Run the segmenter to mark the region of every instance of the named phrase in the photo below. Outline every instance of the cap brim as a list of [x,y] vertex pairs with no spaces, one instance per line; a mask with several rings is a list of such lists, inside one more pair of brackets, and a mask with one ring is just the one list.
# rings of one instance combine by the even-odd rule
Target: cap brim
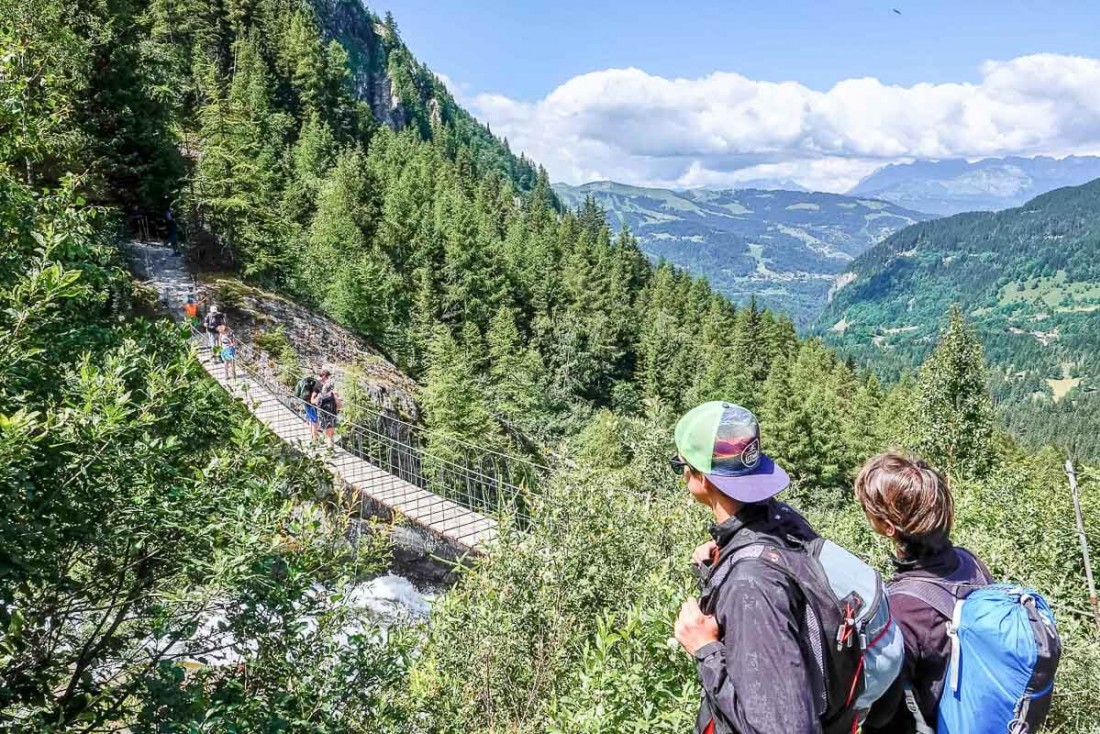
[[772,497],[788,487],[790,483],[789,475],[769,457],[765,455],[761,455],[758,467],[753,473],[737,476],[727,476],[711,473],[705,475],[722,493],[740,502],[748,503],[759,502]]

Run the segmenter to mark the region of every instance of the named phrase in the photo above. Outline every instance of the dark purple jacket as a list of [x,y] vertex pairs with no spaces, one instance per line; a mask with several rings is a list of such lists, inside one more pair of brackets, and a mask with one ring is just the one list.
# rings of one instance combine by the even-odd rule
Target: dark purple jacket
[[[937,706],[950,656],[951,642],[947,634],[947,620],[928,604],[911,596],[893,595],[889,599],[890,611],[904,634],[905,664],[897,681],[872,707],[863,727],[865,734],[905,734],[916,731],[916,723],[904,700],[904,686],[907,682],[913,689],[917,703],[926,722],[935,727]],[[957,550],[948,540],[943,547],[933,553],[912,561],[893,559],[896,571],[889,588],[905,577],[916,576],[945,578],[961,566]],[[983,585],[989,582],[989,573],[980,562],[972,564],[965,578],[952,579],[957,582]]]
[[[814,682],[810,680],[811,654],[798,631],[805,606],[803,595],[781,571],[761,559],[749,558],[736,562],[721,585],[703,598],[704,611],[717,617],[721,641],[707,644],[696,652],[697,668],[704,694],[697,721],[697,732],[702,732],[714,717],[716,734],[820,734],[821,726],[815,707]],[[803,518],[787,505],[772,500],[746,506],[733,517],[711,529],[712,536],[724,554],[753,543],[788,545],[788,535],[807,541],[818,537]],[[703,568],[704,589],[711,568]]]

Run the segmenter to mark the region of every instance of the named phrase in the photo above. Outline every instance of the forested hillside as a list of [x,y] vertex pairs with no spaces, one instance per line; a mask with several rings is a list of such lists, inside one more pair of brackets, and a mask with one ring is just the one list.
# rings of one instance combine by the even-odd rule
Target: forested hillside
[[[804,510],[821,532],[885,568],[888,557],[847,490],[861,460],[891,444],[917,449],[950,474],[956,498],[958,540],[979,553],[998,577],[1038,587],[1056,609],[1065,647],[1050,724],[1063,734],[1088,734],[1100,718],[1100,639],[1089,621],[1083,570],[1057,451],[1022,450],[994,423],[980,344],[960,313],[950,319],[919,375],[889,388],[754,302],[740,307],[672,265],[652,266],[628,231],[613,233],[594,201],[562,213],[543,172],[527,185],[462,134],[460,119],[398,124],[361,96],[364,49],[325,41],[342,33],[315,5],[290,0],[153,0],[149,4],[0,0],[0,144],[0,223],[11,245],[0,251],[0,563],[0,731],[23,732],[426,732],[679,732],[690,726],[699,697],[693,663],[666,644],[680,602],[694,591],[688,553],[705,536],[707,520],[668,470],[670,428],[683,408],[714,397],[736,400],[761,416],[764,446],[797,480],[784,497]],[[386,630],[348,605],[349,586],[380,565],[385,551],[344,532],[344,511],[314,464],[285,450],[204,377],[181,332],[163,321],[120,267],[116,245],[141,216],[173,205],[184,249],[196,267],[222,267],[327,314],[367,338],[418,379],[427,431],[546,459],[553,473],[530,497],[530,529],[505,529],[491,556],[475,560],[434,606],[430,622]],[[1096,469],[1081,469],[1088,536],[1100,534]],[[374,32],[396,45],[396,23]]]
[[1100,455],[1100,383],[1100,188],[1100,180],[1078,187],[1061,189],[1039,197],[1019,208],[997,213],[964,214],[909,227],[855,260],[843,278],[850,281],[837,292],[818,324],[825,337],[889,376],[914,366],[926,355],[945,309],[957,302],[979,331],[992,367],[994,392],[1006,422],[1035,443],[1054,442],[1087,457]]
[[556,183],[554,188],[565,205],[576,208],[591,196],[606,212],[612,229],[627,227],[638,240],[640,248],[654,261],[665,260],[697,276],[705,277],[715,290],[737,303],[746,303],[754,296],[761,305],[789,315],[798,327],[810,325],[825,305],[836,275],[855,257],[894,232],[929,217],[883,201],[804,191],[742,189],[677,191],[629,186],[612,182],[595,182],[576,187]]

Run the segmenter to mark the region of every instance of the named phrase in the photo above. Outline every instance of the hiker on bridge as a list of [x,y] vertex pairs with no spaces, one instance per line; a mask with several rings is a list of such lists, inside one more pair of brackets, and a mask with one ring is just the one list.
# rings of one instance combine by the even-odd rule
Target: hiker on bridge
[[[683,416],[675,428],[676,455],[669,461],[673,470],[683,478],[692,497],[713,512],[712,539],[696,548],[691,559],[702,580],[701,598],[684,601],[674,628],[675,638],[695,660],[703,694],[696,725],[696,734],[828,734],[854,731],[865,708],[892,683],[901,667],[902,644],[898,630],[890,621],[881,582],[874,570],[837,546],[823,540],[795,510],[773,498],[790,484],[787,473],[761,451],[758,419],[748,409],[726,402],[710,402],[696,407]],[[873,651],[882,653],[885,665],[866,675],[864,657]]]
[[320,372],[321,381],[313,396],[313,403],[316,407],[319,428],[327,438],[330,447],[334,447],[338,412],[342,406],[338,395],[335,389],[335,382],[331,371],[326,368]]
[[226,325],[225,315],[220,311],[217,304],[212,304],[210,309],[203,321],[203,325],[205,329],[207,337],[207,347],[211,350],[214,361],[220,361],[220,356],[218,347],[219,327]]
[[236,369],[236,361],[237,341],[235,336],[226,324],[222,323],[218,328],[218,352],[223,365],[223,372],[224,376],[227,381],[231,379],[236,380],[237,376]]
[[183,312],[189,325],[193,330],[198,331],[201,325],[201,321],[199,317],[201,303],[197,298],[193,290],[187,293],[183,307]]
[[317,407],[313,402],[322,382],[311,372],[299,380],[295,388],[295,395],[304,405],[305,417],[310,426],[311,440],[315,442],[319,434],[319,419]]

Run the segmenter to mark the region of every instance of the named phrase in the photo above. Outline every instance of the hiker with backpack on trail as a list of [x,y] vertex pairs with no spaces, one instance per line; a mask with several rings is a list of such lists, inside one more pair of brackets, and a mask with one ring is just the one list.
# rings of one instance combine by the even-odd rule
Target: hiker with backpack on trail
[[905,636],[905,666],[896,684],[873,706],[863,730],[868,734],[1032,734],[1039,730],[1049,710],[1061,647],[1051,610],[1039,593],[1014,585],[993,584],[988,568],[968,550],[953,545],[950,538],[954,519],[952,494],[945,478],[922,460],[894,453],[876,455],[863,466],[855,481],[854,493],[875,532],[893,541],[895,574],[888,586],[890,610]]
[[671,469],[683,478],[692,497],[713,511],[712,540],[698,546],[691,557],[702,581],[700,598],[685,600],[674,627],[675,639],[695,659],[703,693],[696,725],[696,734],[829,734],[854,732],[874,700],[892,685],[902,665],[903,646],[900,632],[891,620],[883,586],[876,572],[847,551],[819,537],[799,513],[773,498],[790,484],[787,473],[761,451],[759,423],[748,409],[726,402],[709,402],[696,407],[683,416],[675,428],[676,455],[670,461]]
[[335,428],[337,424],[337,415],[341,405],[339,398],[335,390],[335,382],[330,370],[325,369],[320,372],[321,382],[314,393],[313,402],[317,409],[318,419],[318,426],[327,438],[330,448],[334,447],[335,439]]
[[218,341],[219,327],[226,325],[225,315],[219,310],[217,304],[213,304],[203,320],[203,325],[205,329],[207,337],[207,347],[211,350],[214,361],[220,361],[220,351]]
[[199,315],[201,303],[197,298],[194,292],[190,291],[186,296],[184,304],[182,308],[186,321],[192,330],[197,331],[200,327],[200,322]]
[[237,347],[237,341],[233,332],[224,323],[218,327],[218,353],[223,366],[223,371],[224,377],[227,381],[231,379],[236,380],[237,376],[235,359]]
[[316,441],[319,434],[319,420],[317,406],[313,404],[314,395],[318,392],[321,383],[312,371],[300,379],[296,385],[295,390],[296,397],[304,403],[305,417],[310,426],[311,436],[311,441]]

